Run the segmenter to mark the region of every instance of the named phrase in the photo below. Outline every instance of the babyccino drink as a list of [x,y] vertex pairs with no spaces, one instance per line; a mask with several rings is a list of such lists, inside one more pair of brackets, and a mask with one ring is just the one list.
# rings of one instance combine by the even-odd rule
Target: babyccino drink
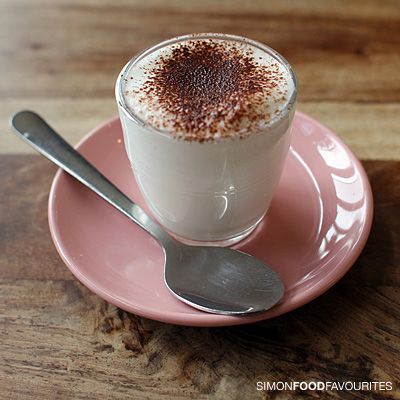
[[289,64],[276,52],[264,45],[241,37],[215,34],[202,34],[180,37],[164,42],[136,56],[124,67],[117,81],[116,92],[126,148],[137,182],[146,201],[155,218],[171,233],[184,241],[227,245],[236,242],[250,233],[266,213],[279,180],[290,141],[290,130],[296,94],[295,76]]
[[290,134],[296,96],[296,79],[291,67],[283,57],[265,45],[241,37],[218,34],[193,34],[169,40],[147,50],[135,57],[123,69],[116,83],[116,94],[127,153],[132,165],[137,183],[153,215],[165,229],[182,241],[195,244],[229,245],[241,240],[255,228],[267,211],[281,174],[290,143]]

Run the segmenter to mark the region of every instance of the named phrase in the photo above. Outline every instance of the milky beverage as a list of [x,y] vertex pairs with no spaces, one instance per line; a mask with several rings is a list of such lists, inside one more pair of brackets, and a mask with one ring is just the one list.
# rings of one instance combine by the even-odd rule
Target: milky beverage
[[285,60],[268,47],[246,39],[228,35],[204,34],[176,38],[149,49],[130,61],[123,69],[116,85],[116,92],[127,153],[140,189],[153,215],[171,233],[187,243],[232,244],[249,234],[266,213],[279,180],[290,141],[290,127],[293,116],[296,91],[294,74]]

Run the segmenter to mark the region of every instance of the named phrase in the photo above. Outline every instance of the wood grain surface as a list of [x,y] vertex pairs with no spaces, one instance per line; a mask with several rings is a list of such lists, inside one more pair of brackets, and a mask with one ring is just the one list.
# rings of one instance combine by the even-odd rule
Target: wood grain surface
[[0,131],[0,153],[31,152],[29,148],[7,133],[9,114],[22,108],[34,109],[45,115],[73,144],[94,127],[117,113],[114,97],[115,80],[122,67],[135,53],[172,36],[193,32],[222,32],[243,35],[266,43],[283,54],[294,67],[299,79],[299,108],[325,123],[337,132],[359,157],[365,159],[397,159],[400,147],[400,50],[400,7],[398,1],[377,0],[339,1],[302,0],[298,1],[273,1],[156,0],[117,1],[35,0],[1,0],[0,5]]
[[[76,280],[58,257],[49,235],[46,212],[48,192],[55,169],[49,162],[36,155],[2,155],[0,159],[0,205],[0,280],[0,324],[1,332],[0,399],[104,398],[167,399],[173,398],[228,399],[296,398],[296,393],[289,394],[257,392],[256,381],[312,380],[333,381],[391,381],[398,388],[400,373],[399,317],[400,211],[400,162],[380,161],[364,161],[375,194],[375,221],[368,244],[353,269],[332,289],[318,299],[296,311],[272,320],[245,326],[215,329],[180,327],[148,320],[122,311],[100,299]],[[371,392],[351,393],[330,392],[331,398],[371,398]],[[380,392],[374,394],[375,398],[399,398],[399,393]],[[317,398],[324,394],[311,392]]]
[[[161,1],[1,0],[0,5],[0,224],[0,399],[284,399],[319,398],[400,399],[400,295],[399,291],[400,231],[400,3],[394,0],[324,1],[315,0],[277,1]],[[236,33],[264,42],[282,53],[293,64],[300,81],[299,108],[333,128],[363,161],[373,188],[375,203],[374,223],[367,246],[353,268],[337,285],[315,301],[291,313],[272,320],[245,326],[215,329],[178,327],[141,318],[116,308],[90,292],[74,278],[59,258],[51,241],[47,220],[47,198],[55,168],[38,156],[9,132],[8,117],[22,107],[37,110],[73,144],[97,124],[117,114],[113,95],[116,76],[125,62],[137,52],[164,39],[181,34],[206,31]],[[268,392],[256,390],[256,381],[392,381],[393,391]]]

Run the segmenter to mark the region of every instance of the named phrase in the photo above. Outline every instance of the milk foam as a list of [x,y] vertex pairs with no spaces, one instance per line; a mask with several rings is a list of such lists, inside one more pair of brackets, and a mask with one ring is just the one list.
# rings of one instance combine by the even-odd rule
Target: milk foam
[[[126,70],[121,78],[122,91],[126,108],[146,123],[155,128],[170,133],[175,133],[178,137],[180,132],[175,132],[177,128],[174,122],[179,111],[171,112],[156,95],[149,96],[145,89],[146,85],[153,76],[155,71],[159,66],[161,60],[165,60],[172,56],[173,50],[183,46],[189,46],[194,45],[196,41],[211,42],[223,45],[228,51],[233,47],[246,57],[250,56],[253,63],[267,70],[274,70],[281,79],[275,79],[276,86],[267,90],[255,107],[257,115],[257,130],[247,114],[242,116],[240,122],[233,127],[229,127],[231,136],[240,135],[248,130],[255,131],[266,128],[272,120],[280,115],[287,107],[294,90],[294,83],[292,75],[286,66],[265,51],[248,42],[241,43],[217,38],[198,38],[194,35],[185,41],[171,44],[157,49],[140,58]],[[226,134],[225,121],[219,121],[216,129],[211,132],[209,124],[205,124],[202,134],[207,138],[218,139]],[[210,119],[214,118],[210,114]]]

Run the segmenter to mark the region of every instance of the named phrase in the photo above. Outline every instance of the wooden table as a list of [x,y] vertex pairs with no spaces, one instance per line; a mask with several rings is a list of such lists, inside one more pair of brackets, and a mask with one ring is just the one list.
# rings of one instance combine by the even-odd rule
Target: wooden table
[[[201,399],[324,398],[400,398],[399,285],[400,247],[400,3],[395,1],[253,1],[131,1],[3,0],[0,4],[0,320],[0,399],[144,399],[197,398]],[[375,199],[375,217],[370,240],[352,270],[332,289],[315,301],[287,315],[257,324],[230,328],[204,329],[166,325],[129,314],[105,302],[82,286],[64,266],[51,242],[47,222],[47,197],[55,168],[10,134],[7,120],[12,112],[25,108],[34,109],[44,116],[74,144],[94,126],[117,113],[113,95],[115,78],[123,64],[136,52],[163,39],[183,33],[213,31],[236,33],[267,43],[285,55],[296,69],[300,83],[299,109],[320,120],[337,132],[363,162],[371,181]],[[269,392],[256,390],[256,381],[391,381],[395,389],[390,392]]]

